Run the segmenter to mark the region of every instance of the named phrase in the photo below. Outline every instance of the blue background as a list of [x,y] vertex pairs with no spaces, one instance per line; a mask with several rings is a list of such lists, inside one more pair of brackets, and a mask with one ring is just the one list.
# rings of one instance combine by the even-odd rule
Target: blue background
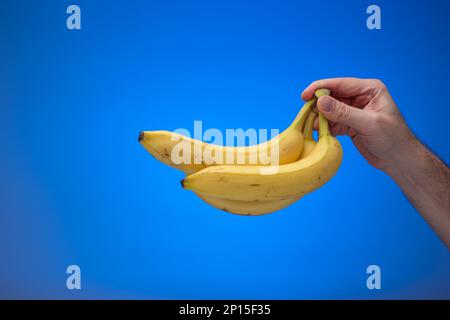
[[[300,93],[311,81],[324,77],[349,76],[381,78],[387,85],[415,133],[445,160],[449,160],[448,132],[450,73],[450,3],[446,1],[375,1],[382,9],[382,31],[370,31],[365,26],[369,1],[65,1],[0,1],[0,298],[287,298],[450,298],[450,253],[388,177],[367,164],[347,138],[340,138],[345,154],[342,166],[332,182],[279,213],[253,218],[228,214],[206,205],[192,193],[181,189],[179,182],[184,174],[155,161],[136,141],[140,130],[192,128],[194,120],[203,120],[203,128],[286,128],[301,106]],[[69,31],[66,27],[66,6],[75,3],[82,8],[82,31]],[[382,291],[369,291],[366,287],[366,266],[376,264],[382,268]],[[82,269],[82,290],[66,290],[66,266],[77,263]]]

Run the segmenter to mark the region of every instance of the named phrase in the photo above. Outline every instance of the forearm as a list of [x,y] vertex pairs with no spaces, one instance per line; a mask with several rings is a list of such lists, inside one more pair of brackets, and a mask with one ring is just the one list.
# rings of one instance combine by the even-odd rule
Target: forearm
[[450,249],[450,169],[436,156],[432,153],[415,138],[410,144],[406,152],[393,162],[386,171],[397,183],[411,203],[431,226],[448,247]]

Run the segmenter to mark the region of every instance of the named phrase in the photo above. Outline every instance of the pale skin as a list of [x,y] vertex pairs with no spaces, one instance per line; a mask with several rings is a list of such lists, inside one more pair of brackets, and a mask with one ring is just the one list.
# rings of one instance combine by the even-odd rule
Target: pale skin
[[406,124],[394,101],[386,87],[381,81],[373,79],[343,78],[333,78],[315,81],[306,88],[302,94],[304,100],[310,99],[316,89],[326,88],[331,90],[331,97],[325,96],[319,98],[317,104],[318,108],[330,122],[333,135],[347,135],[365,159],[373,166],[388,174],[397,184],[412,204],[433,229],[450,250],[450,170],[448,166],[421,143],[414,135]]

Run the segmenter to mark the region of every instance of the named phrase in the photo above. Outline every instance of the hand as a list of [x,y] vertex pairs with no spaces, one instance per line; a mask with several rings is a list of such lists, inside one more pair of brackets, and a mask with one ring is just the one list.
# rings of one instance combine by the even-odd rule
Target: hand
[[333,135],[346,135],[350,136],[354,144],[359,151],[372,166],[387,172],[391,166],[398,165],[401,160],[416,143],[417,141],[407,126],[396,105],[386,87],[381,81],[373,79],[343,78],[335,78],[315,81],[306,88],[302,94],[304,100],[310,99],[313,95],[315,90],[321,88],[331,89],[331,96],[323,96],[318,99],[317,106],[319,110],[330,122],[331,131]]
[[320,112],[330,121],[332,135],[349,135],[357,148],[370,164],[384,171],[393,178],[413,205],[441,238],[450,250],[450,195],[449,191],[450,179],[450,170],[448,166],[416,139],[406,124],[397,107],[384,84],[378,80],[347,78],[337,78],[314,81],[302,94],[302,99],[310,99],[316,89],[323,88],[331,89],[331,96],[323,96],[318,99],[317,106]]

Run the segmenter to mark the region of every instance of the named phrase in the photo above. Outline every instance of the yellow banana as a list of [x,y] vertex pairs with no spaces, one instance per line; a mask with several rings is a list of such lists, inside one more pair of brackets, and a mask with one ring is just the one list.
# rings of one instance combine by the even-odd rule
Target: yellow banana
[[281,198],[276,200],[260,201],[247,201],[235,200],[216,198],[212,196],[208,196],[200,194],[197,194],[200,198],[209,204],[221,210],[232,213],[240,215],[260,215],[274,212],[282,209],[290,205],[299,200],[301,196]]
[[[198,196],[207,203],[219,209],[224,211],[241,215],[259,215],[266,214],[281,210],[299,200],[301,196],[281,198],[280,199],[257,201],[247,201],[228,199],[224,199],[197,193]],[[304,145],[302,154],[300,158],[301,159],[309,155],[312,151],[316,144],[313,138],[312,132],[314,121],[316,117],[315,113],[311,111],[307,117],[303,131],[304,141]]]
[[[335,175],[342,161],[342,149],[340,143],[330,133],[328,122],[323,115],[319,112],[319,139],[317,145],[308,156],[295,162],[278,166],[271,172],[266,170],[268,166],[243,166],[221,165],[204,169],[185,178],[182,182],[184,188],[201,194],[218,198],[245,201],[252,201],[273,200],[289,197],[301,196],[315,190],[323,185]],[[329,91],[321,91],[315,95],[329,94]]]
[[[183,171],[187,174],[191,174],[211,166],[219,164],[256,166],[270,164],[263,162],[272,159],[272,152],[278,152],[278,161],[281,165],[296,161],[302,153],[303,143],[303,136],[301,132],[307,117],[316,100],[315,96],[314,98],[306,102],[290,126],[276,137],[266,142],[256,145],[245,147],[228,147],[205,143],[179,134],[167,131],[142,131],[139,136],[139,141],[149,153],[162,162]],[[180,158],[187,159],[187,161],[180,161]],[[191,154],[182,154],[187,151]],[[222,161],[216,161],[218,159],[222,159]],[[263,157],[267,159],[261,159]]]

